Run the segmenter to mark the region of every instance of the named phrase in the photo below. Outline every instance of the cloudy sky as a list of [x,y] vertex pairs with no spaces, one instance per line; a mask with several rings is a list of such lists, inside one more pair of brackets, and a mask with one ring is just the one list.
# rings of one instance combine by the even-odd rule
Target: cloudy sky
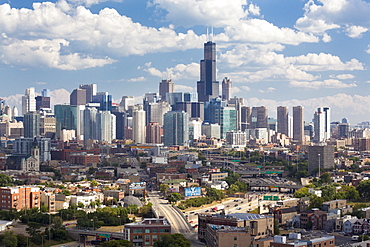
[[53,104],[68,102],[70,92],[80,84],[97,83],[99,91],[108,91],[117,103],[123,95],[132,95],[139,99],[146,92],[158,92],[158,85],[161,79],[173,78],[177,91],[196,91],[196,82],[199,78],[199,60],[203,58],[203,44],[207,39],[207,27],[213,27],[213,40],[217,45],[218,80],[228,76],[233,82],[234,96],[243,97],[248,106],[268,105],[271,117],[276,117],[276,105],[304,105],[306,120],[311,120],[316,107],[332,106],[332,121],[347,117],[352,124],[370,120],[370,80],[369,71],[370,45],[370,0],[171,0],[65,0],[42,2],[23,0],[0,1],[0,81],[2,86],[0,96],[6,99],[10,105],[19,105],[19,99],[27,87],[35,87],[37,92],[48,87],[52,92]]

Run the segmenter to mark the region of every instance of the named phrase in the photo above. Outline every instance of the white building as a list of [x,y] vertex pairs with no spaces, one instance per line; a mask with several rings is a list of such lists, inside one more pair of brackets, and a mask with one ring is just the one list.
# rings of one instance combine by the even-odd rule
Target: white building
[[105,141],[111,143],[114,138],[115,140],[116,136],[116,116],[110,113],[110,111],[102,111],[97,114],[97,119],[98,139],[100,141]]
[[26,89],[25,94],[26,95],[22,96],[22,115],[23,115],[29,112],[35,112],[36,110],[36,101],[35,96],[36,98],[35,88],[33,87],[31,87]]
[[78,196],[76,195],[72,195],[70,199],[70,205],[78,205],[80,202],[84,204],[84,207],[89,207],[91,204],[91,202],[95,202],[99,200],[101,202],[103,202],[104,198],[104,194],[102,193],[93,193],[91,194]]
[[206,136],[208,138],[213,138],[220,139],[221,137],[221,128],[219,124],[215,124],[203,123],[202,128],[202,134]]
[[230,131],[226,133],[226,143],[228,147],[245,147],[246,145],[246,133],[241,131]]
[[134,98],[133,96],[122,96],[121,102],[120,103],[120,107],[125,111],[126,111],[131,107],[133,107],[135,103]]
[[202,133],[202,123],[203,121],[199,119],[195,120],[191,120],[189,123],[189,140],[197,140],[201,137]]
[[140,109],[133,111],[133,139],[134,143],[145,143],[146,141],[146,133],[145,129],[146,119],[146,113],[144,110]]
[[331,135],[330,126],[330,108],[328,107],[319,107],[315,113],[314,116],[314,141],[317,142],[324,142],[329,139],[330,139]]

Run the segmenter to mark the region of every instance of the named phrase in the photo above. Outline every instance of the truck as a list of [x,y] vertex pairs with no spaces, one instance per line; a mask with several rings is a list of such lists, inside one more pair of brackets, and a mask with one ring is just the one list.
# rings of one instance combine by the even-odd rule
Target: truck
[[360,236],[354,235],[353,235],[351,239],[353,240],[351,241],[358,241],[359,237]]
[[219,205],[221,206],[216,206],[212,208],[211,208],[213,212],[216,212],[224,209],[226,207],[223,205]]

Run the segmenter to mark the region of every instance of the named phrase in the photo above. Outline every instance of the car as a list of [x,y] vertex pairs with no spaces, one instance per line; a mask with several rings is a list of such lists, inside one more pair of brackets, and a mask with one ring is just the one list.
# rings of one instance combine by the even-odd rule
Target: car
[[196,213],[193,215],[198,215],[198,213]]
[[194,214],[194,212],[190,212],[190,214]]
[[185,215],[185,217],[189,217],[189,215]]
[[209,210],[205,210],[205,212],[209,212]]
[[189,223],[194,223],[194,221],[190,221]]
[[194,225],[193,228],[197,228],[198,226],[199,225]]
[[234,207],[237,207],[238,205],[239,204],[235,204]]
[[238,202],[238,199],[235,199],[234,202]]
[[239,202],[241,203],[245,202],[243,201]]
[[240,210],[243,208],[239,207],[235,209]]

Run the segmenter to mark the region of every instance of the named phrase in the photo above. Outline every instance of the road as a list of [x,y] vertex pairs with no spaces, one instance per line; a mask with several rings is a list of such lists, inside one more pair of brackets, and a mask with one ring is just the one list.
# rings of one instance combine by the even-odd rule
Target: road
[[190,240],[192,244],[191,246],[197,247],[205,245],[197,240],[197,235],[184,219],[182,215],[177,211],[169,204],[168,204],[166,200],[160,199],[159,192],[154,191],[149,193],[150,202],[152,203],[154,208],[160,216],[164,216],[168,220],[171,225],[172,233],[179,233],[183,234],[186,238]]

